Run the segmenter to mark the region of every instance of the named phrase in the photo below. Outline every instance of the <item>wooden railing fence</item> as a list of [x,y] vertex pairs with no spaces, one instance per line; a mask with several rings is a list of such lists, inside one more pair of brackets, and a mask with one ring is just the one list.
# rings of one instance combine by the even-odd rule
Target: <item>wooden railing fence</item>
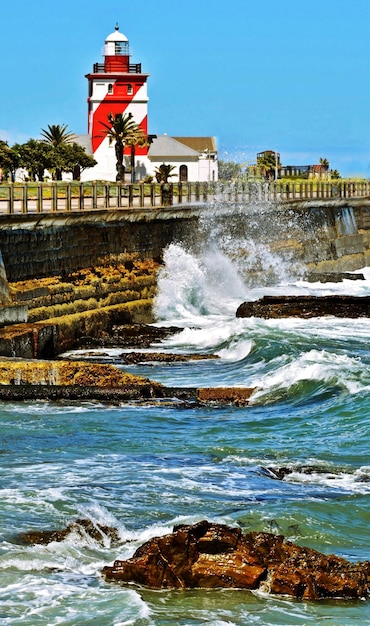
[[336,181],[315,181],[283,183],[279,181],[271,183],[256,181],[251,182],[215,183],[199,182],[169,183],[165,185],[141,183],[137,184],[92,182],[10,183],[0,184],[0,215],[25,214],[37,214],[63,212],[78,212],[108,209],[118,210],[132,208],[139,209],[182,206],[200,203],[225,203],[282,202],[319,199],[365,197],[370,195],[370,181],[355,182],[340,180]]

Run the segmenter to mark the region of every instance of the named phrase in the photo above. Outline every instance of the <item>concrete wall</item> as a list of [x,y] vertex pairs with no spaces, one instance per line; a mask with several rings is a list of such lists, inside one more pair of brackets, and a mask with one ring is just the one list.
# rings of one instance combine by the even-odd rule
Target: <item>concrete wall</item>
[[[226,203],[216,207],[199,205],[185,208],[109,211],[96,211],[82,214],[76,213],[66,214],[3,216],[0,220],[0,246],[8,279],[12,282],[55,275],[63,275],[81,268],[95,266],[103,256],[125,252],[138,252],[141,258],[160,258],[164,248],[173,241],[184,241],[190,246],[201,248],[219,230],[228,233],[229,239],[243,238],[264,243],[282,251],[293,252],[313,270],[317,266],[320,271],[350,271],[368,264],[370,244],[370,209],[365,200],[361,199],[349,205],[346,200],[304,202],[274,207],[271,203],[258,205],[236,206]],[[346,225],[344,218],[348,213],[348,208],[355,219],[355,231],[352,224]]]

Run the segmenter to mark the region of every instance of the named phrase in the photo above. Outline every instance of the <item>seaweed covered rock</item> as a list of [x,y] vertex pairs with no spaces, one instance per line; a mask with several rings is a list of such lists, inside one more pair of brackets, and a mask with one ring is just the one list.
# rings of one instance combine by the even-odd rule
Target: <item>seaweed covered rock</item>
[[102,574],[108,580],[122,582],[133,582],[153,588],[233,588],[256,589],[262,586],[274,593],[312,600],[323,598],[363,598],[368,596],[368,563],[354,564],[334,555],[327,556],[314,550],[296,545],[285,540],[283,536],[256,532],[245,534],[238,528],[203,521],[193,525],[176,525],[171,534],[154,538],[141,546],[130,559],[124,561],[116,560],[112,567],[104,567]]

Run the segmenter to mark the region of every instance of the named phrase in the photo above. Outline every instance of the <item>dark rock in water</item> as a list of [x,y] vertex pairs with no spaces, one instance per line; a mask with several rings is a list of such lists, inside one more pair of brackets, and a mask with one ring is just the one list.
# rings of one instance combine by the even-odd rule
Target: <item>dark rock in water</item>
[[149,348],[153,343],[158,342],[175,334],[181,332],[182,328],[176,327],[159,327],[143,324],[128,324],[120,326],[113,326],[112,331],[108,334],[102,334],[98,337],[81,337],[78,342],[78,348],[83,349],[90,347],[116,347]]
[[251,302],[244,302],[237,308],[236,317],[258,317],[267,319],[272,318],[296,317],[307,318],[325,316],[334,316],[344,318],[349,318],[370,317],[370,297],[357,297],[346,295],[332,295],[323,297],[306,295],[308,296],[265,296],[259,300]]
[[253,589],[262,588],[276,594],[284,594],[308,600],[324,598],[364,598],[368,596],[369,563],[351,563],[342,558],[331,555],[327,556],[314,550],[285,541],[283,536],[256,532],[245,534],[238,528],[203,521],[193,525],[176,525],[170,535],[154,538],[141,546],[130,559],[125,561],[117,560],[112,567],[104,567],[102,574],[106,579],[121,582],[133,582],[153,588],[236,588]]
[[46,530],[25,532],[18,535],[18,539],[20,543],[29,545],[39,544],[46,545],[52,542],[60,542],[67,538],[71,533],[75,533],[81,537],[89,536],[102,546],[106,544],[107,540],[113,545],[118,544],[120,540],[119,534],[117,529],[112,527],[98,524],[94,524],[91,520],[85,519],[79,519],[68,525],[65,529],[57,530]]
[[331,282],[336,283],[341,282],[344,280],[365,280],[364,274],[360,273],[352,273],[348,272],[332,273],[314,273],[306,275],[305,278],[308,282],[319,282],[324,283]]
[[332,471],[327,468],[320,466],[303,466],[287,467],[260,467],[259,472],[267,477],[277,480],[283,480],[287,476],[293,473],[306,474],[304,475],[319,474],[326,474],[334,476]]
[[122,363],[131,365],[151,362],[166,363],[182,362],[203,360],[218,359],[219,357],[213,354],[182,354],[158,352],[128,352],[120,354],[120,360]]

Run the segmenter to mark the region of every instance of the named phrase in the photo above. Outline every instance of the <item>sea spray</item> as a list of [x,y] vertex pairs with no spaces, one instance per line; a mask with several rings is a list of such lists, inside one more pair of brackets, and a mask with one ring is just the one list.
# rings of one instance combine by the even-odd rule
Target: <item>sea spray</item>
[[197,257],[177,244],[171,244],[164,252],[164,267],[160,270],[158,280],[158,294],[155,300],[154,311],[157,319],[174,319],[195,320],[202,316],[217,314],[222,311],[234,313],[235,302],[246,297],[246,289],[234,265],[223,253],[216,249],[210,248]]

